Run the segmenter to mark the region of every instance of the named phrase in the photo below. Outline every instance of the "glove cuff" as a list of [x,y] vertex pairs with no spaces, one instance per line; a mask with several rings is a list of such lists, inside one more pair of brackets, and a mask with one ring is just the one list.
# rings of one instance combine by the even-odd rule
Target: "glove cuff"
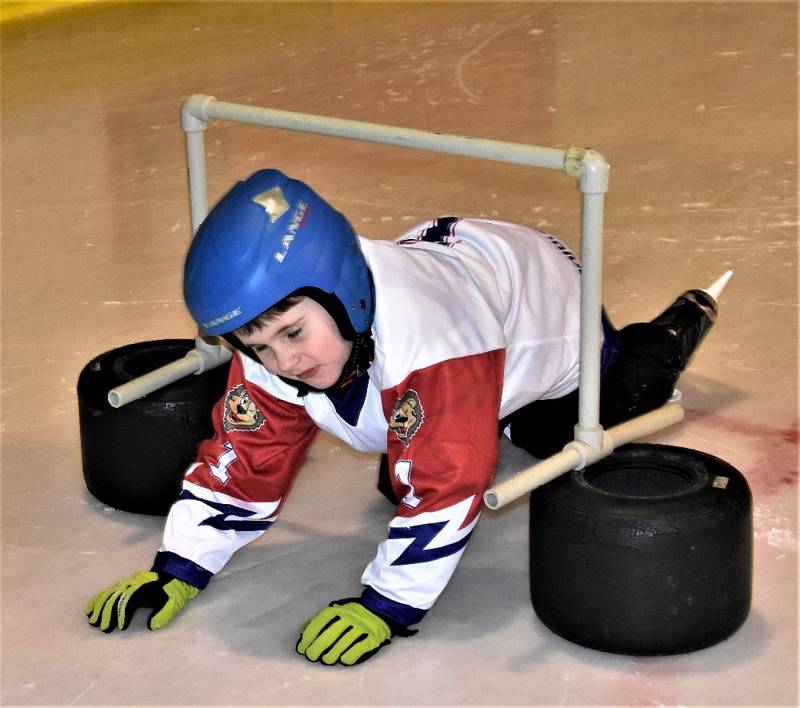
[[161,551],[157,553],[151,570],[161,573],[165,573],[199,589],[204,589],[213,576],[211,572],[190,560],[169,551]]
[[400,625],[389,617],[380,614],[370,610],[372,612],[382,619],[389,627],[392,633],[392,636],[406,637],[410,637],[418,633],[419,630],[415,629],[410,629],[404,625]]
[[[337,601],[337,603],[354,602],[358,603],[383,620],[389,627],[393,636],[408,637],[415,635],[419,630],[408,628],[408,625],[416,622],[424,616],[425,612],[410,608],[414,613],[409,622],[404,622],[403,613],[392,612],[394,604],[403,608],[407,606],[394,603],[368,587],[362,593],[361,597]],[[416,620],[416,613],[423,613]]]

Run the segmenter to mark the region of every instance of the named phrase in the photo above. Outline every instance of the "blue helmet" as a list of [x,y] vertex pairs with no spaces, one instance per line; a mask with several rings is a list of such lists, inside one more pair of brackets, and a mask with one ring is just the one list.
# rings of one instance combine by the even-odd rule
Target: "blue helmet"
[[[289,178],[278,170],[265,169],[236,184],[212,209],[197,231],[186,258],[184,274],[184,299],[192,316],[205,335],[222,335],[240,328],[286,297],[302,290],[308,293],[318,292],[326,305],[344,333],[350,329],[356,334],[365,333],[371,327],[374,305],[370,274],[354,230],[344,216],[335,210],[306,184]],[[342,307],[330,308],[331,301]]]

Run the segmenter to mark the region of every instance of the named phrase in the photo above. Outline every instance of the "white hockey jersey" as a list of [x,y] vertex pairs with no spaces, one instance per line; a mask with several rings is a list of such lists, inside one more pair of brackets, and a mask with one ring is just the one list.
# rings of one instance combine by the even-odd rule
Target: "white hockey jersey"
[[241,546],[259,537],[274,522],[317,430],[322,428],[357,450],[388,454],[393,486],[400,501],[376,556],[363,573],[363,604],[403,626],[419,621],[441,593],[455,569],[480,515],[483,493],[490,484],[498,455],[498,420],[534,400],[559,397],[578,387],[580,274],[576,259],[562,243],[545,233],[504,222],[447,217],[422,224],[393,242],[361,239],[361,245],[375,282],[374,359],[367,373],[350,384],[339,397],[316,392],[299,397],[295,389],[240,352],[232,360],[227,392],[213,412],[215,436],[200,446],[197,460],[186,472],[182,493],[168,515],[161,548],[153,566],[203,588]]

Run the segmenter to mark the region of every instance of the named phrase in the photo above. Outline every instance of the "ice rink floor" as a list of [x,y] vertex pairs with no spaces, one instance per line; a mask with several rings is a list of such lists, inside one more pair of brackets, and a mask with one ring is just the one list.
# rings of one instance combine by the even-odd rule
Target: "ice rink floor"
[[[751,3],[404,3],[139,2],[125,5],[104,4],[5,22],[2,31],[2,705],[798,705],[797,4]],[[82,477],[75,387],[79,371],[95,354],[140,340],[195,336],[181,299],[181,267],[190,232],[180,103],[195,92],[230,101],[441,132],[560,147],[592,146],[613,165],[606,208],[604,301],[616,325],[651,318],[685,288],[705,286],[729,267],[737,273],[722,298],[720,319],[680,383],[687,420],[651,440],[695,448],[725,459],[747,475],[754,497],[754,596],[750,618],[728,641],[694,654],[641,659],[591,651],[556,637],[535,618],[528,593],[527,501],[484,515],[457,573],[415,638],[398,639],[367,663],[348,669],[310,664],[293,652],[298,628],[327,601],[359,592],[359,575],[383,537],[392,509],[374,489],[376,459],[352,453],[321,435],[278,523],[263,539],[242,551],[171,627],[148,633],[140,616],[126,634],[104,635],[88,627],[82,610],[92,594],[149,565],[160,541],[162,519],[115,511],[88,495]],[[362,235],[390,239],[418,221],[449,214],[496,217],[544,228],[579,249],[580,194],[572,179],[555,172],[220,122],[207,129],[209,192],[213,201],[235,180],[270,165],[308,181],[343,211]],[[531,462],[511,447],[503,447],[500,475]]]

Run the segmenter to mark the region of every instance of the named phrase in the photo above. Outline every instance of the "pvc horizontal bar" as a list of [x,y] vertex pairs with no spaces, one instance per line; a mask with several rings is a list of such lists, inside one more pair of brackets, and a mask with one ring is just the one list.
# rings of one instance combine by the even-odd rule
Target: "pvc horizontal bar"
[[[219,101],[210,96],[194,95],[184,101],[184,127],[193,125],[190,118],[206,121],[218,119],[357,140],[511,163],[535,166],[564,171],[567,151],[563,149],[438,133],[359,121],[307,114]],[[201,129],[200,125],[194,125],[195,129]]]
[[191,350],[182,358],[167,364],[107,392],[107,401],[112,407],[117,408],[139,399],[174,382],[193,374],[199,374],[223,364],[232,359],[232,350],[220,344],[214,344],[201,337],[196,337],[195,342],[195,348]]
[[669,403],[664,406],[603,431],[603,444],[601,450],[577,441],[569,442],[564,450],[520,472],[484,493],[484,503],[488,508],[496,510],[541,486],[570,470],[579,469],[609,455],[618,447],[650,434],[654,433],[679,422],[684,418],[684,409],[678,403]]
[[144,397],[150,393],[192,374],[198,373],[203,367],[202,361],[190,351],[184,357],[134,379],[109,391],[107,395],[108,402],[112,407],[117,408]]

